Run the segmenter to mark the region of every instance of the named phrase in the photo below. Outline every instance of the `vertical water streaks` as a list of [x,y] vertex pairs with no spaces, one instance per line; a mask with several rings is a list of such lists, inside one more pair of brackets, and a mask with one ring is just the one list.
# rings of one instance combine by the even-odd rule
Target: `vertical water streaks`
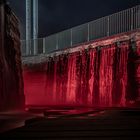
[[64,55],[58,56],[57,60],[56,69],[56,99],[59,104],[65,104],[66,101],[67,89],[68,73],[68,57],[65,53]]
[[45,102],[50,104],[54,102],[54,92],[53,94],[54,90],[54,86],[55,82],[54,77],[55,79],[55,72],[54,74],[55,70],[55,66],[54,68],[55,64],[55,63],[53,59],[54,58],[49,58],[46,66],[46,75],[45,79],[46,77],[45,81],[46,79],[45,88],[45,98],[48,100]]
[[127,92],[126,96],[126,100],[127,102],[125,103],[134,102],[138,95],[137,90],[137,81],[136,83],[137,76],[136,71],[137,67],[136,69],[137,56],[137,52],[136,43],[131,41],[130,43],[129,41],[129,49],[128,54],[127,69],[127,88],[126,92]]
[[88,73],[88,66],[89,68],[88,62],[89,64],[88,60],[89,62],[87,51],[83,50],[85,51],[79,52],[76,54],[76,103],[78,104],[82,104],[80,105],[84,104],[84,105],[88,103],[88,92],[89,94],[88,82],[89,78]]
[[[126,89],[127,87],[128,73],[127,74],[128,70],[127,68],[128,62],[128,56],[129,50],[129,46],[128,42],[124,42],[119,45],[121,46],[118,46],[119,48],[118,65],[118,79],[119,85],[118,89],[120,90],[116,91],[118,92],[120,96],[118,96],[118,103],[116,103],[120,106],[125,106],[127,93],[126,91],[127,91]],[[117,97],[117,93],[116,94]]]
[[140,41],[137,46],[137,57],[136,70],[137,84],[137,93],[140,100]]
[[99,77],[100,81],[99,79],[99,102],[100,106],[112,106],[112,90],[114,82],[113,75],[114,73],[113,68],[114,60],[114,56],[116,51],[116,47],[113,45],[108,45],[110,46],[106,46],[102,48],[101,49],[100,60]]
[[[139,53],[139,43],[134,50],[130,41],[118,42],[120,43],[111,44],[107,46],[97,47],[93,49],[82,50],[71,54],[64,54],[50,58],[40,67],[41,64],[38,64],[38,70],[33,69],[29,65],[28,70],[32,69],[29,75],[26,71],[24,75],[26,94],[28,104],[32,100],[31,104],[35,104],[38,105],[39,103],[45,105],[83,105],[87,106],[88,105],[106,107],[111,107],[126,106],[126,103],[130,101],[134,101],[138,98],[139,90]],[[36,101],[32,99],[36,97]],[[31,96],[36,95],[33,97]]]
[[68,77],[67,90],[66,99],[68,104],[74,104],[76,101],[76,93],[75,95],[76,91],[76,53],[72,53],[74,54],[70,54],[68,57]]
[[[90,52],[90,70],[91,76],[90,81],[91,79],[90,87],[92,95],[92,105],[95,106],[99,106],[99,77],[100,61],[100,47],[99,47],[95,49],[91,49]],[[93,88],[92,86],[93,84]]]
[[135,63],[135,72],[136,86],[136,93],[137,99],[136,97],[137,101],[140,101],[140,41],[136,43],[136,53],[135,58],[136,56]]
[[129,45],[129,41],[125,41],[127,42],[122,42],[121,44],[121,42],[117,44],[116,52],[114,56],[114,74],[113,78],[114,80],[112,96],[113,106],[125,106],[127,93],[127,89],[128,75],[128,61]]

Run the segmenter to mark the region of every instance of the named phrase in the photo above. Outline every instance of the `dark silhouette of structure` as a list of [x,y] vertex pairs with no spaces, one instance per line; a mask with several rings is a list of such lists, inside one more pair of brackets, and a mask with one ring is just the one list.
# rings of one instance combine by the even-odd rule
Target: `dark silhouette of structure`
[[20,108],[24,106],[24,98],[23,87],[22,68],[21,61],[20,42],[20,36],[19,27],[18,29],[19,22],[16,16],[6,4],[6,1],[2,0],[1,2],[0,0],[0,110],[15,109]]

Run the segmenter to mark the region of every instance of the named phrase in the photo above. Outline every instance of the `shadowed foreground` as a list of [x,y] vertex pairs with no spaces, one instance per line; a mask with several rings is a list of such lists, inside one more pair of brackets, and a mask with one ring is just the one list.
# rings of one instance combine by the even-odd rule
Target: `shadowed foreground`
[[53,139],[62,140],[70,140],[68,139],[77,140],[88,140],[92,139],[97,140],[103,139],[104,140],[131,140],[131,139],[135,140],[135,139],[139,140],[140,138],[140,110],[136,109],[134,110],[126,109],[104,110],[93,110],[92,108],[84,109],[68,109],[64,108],[60,110],[53,109],[49,109],[43,113],[45,117],[39,117],[25,121],[25,126],[16,129],[5,133],[1,134],[1,139],[18,140],[37,140],[44,139],[55,140]]

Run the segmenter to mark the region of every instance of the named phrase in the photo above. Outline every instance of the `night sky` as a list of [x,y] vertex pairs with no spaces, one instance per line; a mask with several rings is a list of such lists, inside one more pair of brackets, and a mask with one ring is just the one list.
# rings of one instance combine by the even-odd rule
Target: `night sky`
[[[140,4],[140,0],[39,0],[39,37],[44,37],[57,32],[70,28],[74,26],[82,24],[86,22],[91,21],[96,19],[107,15],[112,14],[115,12],[132,7],[138,4]],[[14,11],[19,18],[21,22],[22,32],[22,38],[24,38],[25,34],[25,0],[7,0]]]

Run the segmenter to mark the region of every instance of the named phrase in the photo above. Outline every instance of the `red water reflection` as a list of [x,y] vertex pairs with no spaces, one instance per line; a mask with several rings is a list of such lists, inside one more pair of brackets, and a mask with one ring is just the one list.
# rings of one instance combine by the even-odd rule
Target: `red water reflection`
[[111,107],[126,106],[126,104],[132,101],[134,102],[138,99],[139,89],[138,89],[140,73],[139,64],[139,49],[140,43],[133,47],[131,41],[126,41],[106,46],[98,47],[94,49],[82,50],[81,52],[77,52],[70,54],[64,54],[53,58],[49,58],[45,63],[26,67],[24,70],[24,85],[27,105],[87,105],[107,107]]

